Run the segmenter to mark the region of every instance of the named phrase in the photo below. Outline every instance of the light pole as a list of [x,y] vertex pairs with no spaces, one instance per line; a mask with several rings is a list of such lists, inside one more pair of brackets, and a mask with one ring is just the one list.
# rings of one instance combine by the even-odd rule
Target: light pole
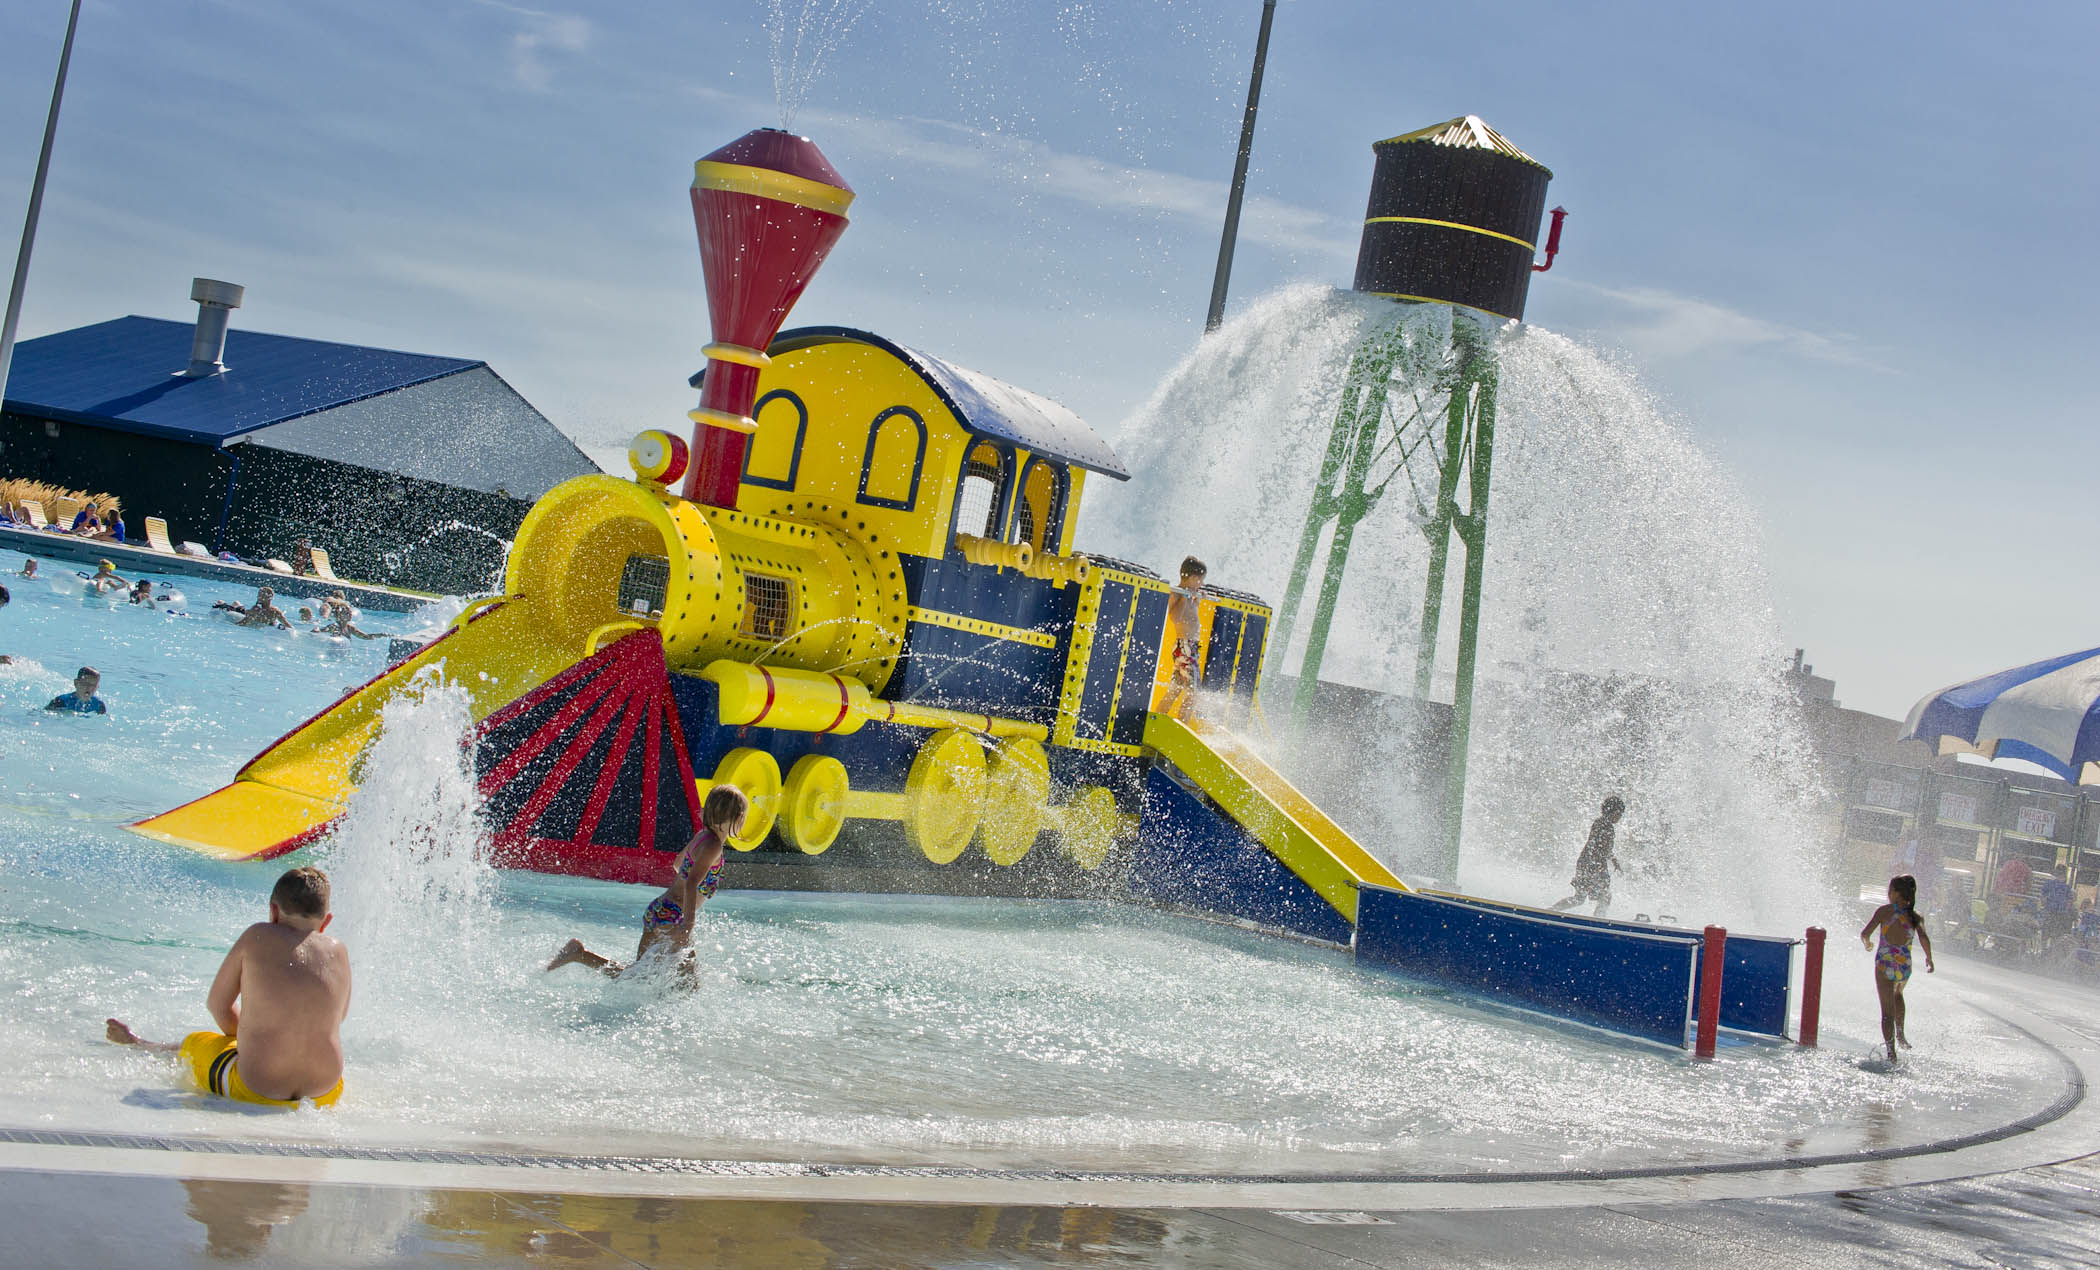
[[1276,0],[1264,0],[1264,4],[1243,124],[1228,201],[1214,283],[1205,326],[1206,332],[1217,330],[1221,325],[1251,152],[1266,56]]
[[0,323],[0,401],[4,399],[25,284],[47,176],[62,96],[82,0],[73,0],[43,137],[24,229],[6,308],[4,323]]

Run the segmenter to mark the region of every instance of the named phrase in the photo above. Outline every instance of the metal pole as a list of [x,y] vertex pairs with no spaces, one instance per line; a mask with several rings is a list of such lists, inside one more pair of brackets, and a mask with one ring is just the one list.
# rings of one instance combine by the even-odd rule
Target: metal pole
[[1455,884],[1459,867],[1477,652],[1477,637],[1483,590],[1487,520],[1491,482],[1498,374],[1493,347],[1467,340],[1466,374],[1455,392],[1466,393],[1471,382],[1474,411],[1472,452],[1469,461],[1470,503],[1466,513],[1455,520],[1455,527],[1466,550],[1466,569],[1463,577],[1444,830],[1448,875]]
[[24,289],[48,171],[58,117],[82,0],[73,0],[30,198],[29,207],[6,309],[4,323],[0,323],[0,402],[4,399]]
[[1276,0],[1265,0],[1243,124],[1225,218],[1213,288],[1205,328],[1206,332],[1217,330],[1221,325],[1252,145],[1265,62]]

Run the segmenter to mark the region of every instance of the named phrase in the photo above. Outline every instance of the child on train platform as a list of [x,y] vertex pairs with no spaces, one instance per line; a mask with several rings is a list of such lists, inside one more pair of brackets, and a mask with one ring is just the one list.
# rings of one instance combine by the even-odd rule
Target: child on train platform
[[178,1044],[144,1041],[119,1019],[106,1019],[106,1037],[113,1043],[178,1054],[203,1090],[235,1101],[274,1106],[297,1106],[303,1099],[328,1107],[342,1096],[344,1066],[340,1027],[348,1008],[352,986],[348,952],[340,941],[323,933],[332,921],[329,878],[319,869],[306,866],[289,870],[279,878],[269,898],[269,921],[251,925],[239,936],[219,968],[207,996],[207,1007],[220,1031],[195,1031]]
[[695,978],[690,941],[699,905],[716,893],[726,843],[741,833],[748,810],[747,796],[734,786],[722,785],[710,790],[702,806],[700,827],[672,863],[673,882],[645,909],[635,961],[624,965],[588,950],[577,938],[567,942],[545,968],[549,971],[571,964],[583,964],[615,978],[659,947],[675,959],[681,974],[691,981]]
[[[1898,1047],[1911,1048],[1904,1031],[1906,1011],[1903,992],[1912,972],[1911,944],[1914,938],[1924,952],[1928,974],[1935,971],[1931,943],[1916,909],[1916,879],[1908,874],[1891,878],[1888,888],[1889,902],[1879,907],[1859,934],[1863,947],[1874,949],[1875,982],[1881,1010],[1881,1028],[1889,1063],[1898,1062]],[[1870,938],[1878,926],[1881,932],[1878,948]]]
[[1188,555],[1181,564],[1178,584],[1170,592],[1167,620],[1167,636],[1171,643],[1172,669],[1168,694],[1162,701],[1162,713],[1178,718],[1185,716],[1194,699],[1197,664],[1200,649],[1201,597],[1207,575],[1207,566],[1198,558]]

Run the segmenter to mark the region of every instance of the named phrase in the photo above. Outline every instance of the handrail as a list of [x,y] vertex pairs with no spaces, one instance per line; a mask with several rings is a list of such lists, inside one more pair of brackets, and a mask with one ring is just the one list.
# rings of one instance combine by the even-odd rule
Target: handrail
[[588,635],[584,644],[584,656],[587,658],[595,654],[603,638],[615,631],[625,629],[648,629],[645,623],[632,620],[618,620],[597,626]]

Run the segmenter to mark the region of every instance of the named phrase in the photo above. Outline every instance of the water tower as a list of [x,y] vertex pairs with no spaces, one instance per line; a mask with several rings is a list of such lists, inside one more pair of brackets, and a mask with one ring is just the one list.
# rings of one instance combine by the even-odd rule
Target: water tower
[[1555,208],[1545,264],[1533,264],[1551,172],[1473,115],[1374,143],[1375,166],[1353,289],[1410,306],[1449,305],[1449,333],[1426,348],[1419,325],[1404,320],[1381,325],[1355,349],[1271,644],[1283,658],[1324,536],[1329,542],[1296,689],[1294,711],[1302,722],[1312,703],[1355,527],[1398,482],[1412,495],[1411,514],[1430,546],[1417,654],[1415,697],[1430,696],[1454,537],[1465,553],[1443,827],[1445,876],[1455,878],[1462,816],[1494,440],[1497,378],[1493,327],[1522,318],[1531,274],[1550,267],[1565,212]]

